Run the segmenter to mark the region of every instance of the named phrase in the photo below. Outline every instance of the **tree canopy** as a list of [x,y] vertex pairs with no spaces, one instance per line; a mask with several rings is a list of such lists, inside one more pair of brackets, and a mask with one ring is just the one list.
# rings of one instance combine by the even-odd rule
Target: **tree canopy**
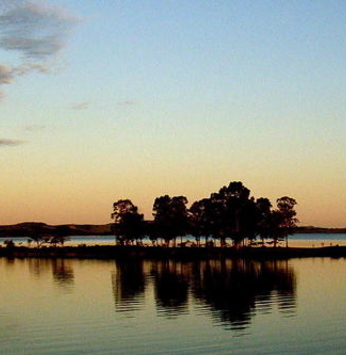
[[250,190],[239,181],[234,181],[225,186],[221,187],[218,192],[211,193],[209,197],[193,202],[189,208],[187,207],[188,201],[185,196],[173,196],[165,195],[155,198],[153,205],[153,221],[144,221],[143,214],[139,214],[138,209],[129,199],[121,199],[114,203],[112,216],[114,220],[113,229],[119,244],[131,244],[142,240],[146,234],[154,244],[161,239],[167,247],[172,243],[176,247],[176,238],[181,237],[181,243],[183,247],[183,237],[189,235],[195,237],[196,245],[200,246],[202,237],[205,241],[205,246],[209,246],[215,242],[222,246],[227,246],[229,240],[233,246],[238,247],[246,241],[250,244],[264,244],[268,238],[275,247],[285,237],[287,245],[288,235],[292,234],[297,222],[295,207],[297,203],[295,199],[287,196],[280,197],[276,201],[276,208],[273,208],[272,204],[268,198],[262,197],[256,199],[250,195]]
[[138,208],[128,199],[121,199],[113,204],[113,212],[111,215],[115,222],[113,225],[113,231],[116,237],[118,243],[122,245],[140,241],[144,236],[145,232],[144,223],[144,218],[143,214],[138,214]]

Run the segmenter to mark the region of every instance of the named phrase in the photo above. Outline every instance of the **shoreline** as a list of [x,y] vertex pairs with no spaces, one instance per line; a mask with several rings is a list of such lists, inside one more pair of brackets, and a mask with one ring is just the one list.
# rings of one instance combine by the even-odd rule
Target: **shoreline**
[[260,260],[285,259],[300,258],[321,257],[342,258],[346,258],[346,246],[304,247],[243,247],[238,249],[215,247],[211,248],[183,247],[151,247],[125,246],[98,245],[94,246],[83,246],[43,247],[39,249],[26,247],[0,248],[0,257],[19,258],[56,258],[97,259],[129,259],[133,258],[140,259],[180,259],[190,261],[205,259],[236,258]]

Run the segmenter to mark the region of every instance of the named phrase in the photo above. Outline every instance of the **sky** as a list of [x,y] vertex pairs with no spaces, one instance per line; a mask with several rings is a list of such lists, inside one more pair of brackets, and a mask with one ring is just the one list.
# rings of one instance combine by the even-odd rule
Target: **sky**
[[343,0],[164,0],[31,0],[0,0],[0,225],[32,221],[53,224],[102,224],[111,222],[112,203],[128,197],[147,218],[151,218],[154,198],[164,195],[186,195],[190,204],[215,192],[232,181],[242,181],[255,198],[268,197],[274,205],[277,198],[287,195],[296,199],[299,224],[329,227],[346,227],[346,4]]

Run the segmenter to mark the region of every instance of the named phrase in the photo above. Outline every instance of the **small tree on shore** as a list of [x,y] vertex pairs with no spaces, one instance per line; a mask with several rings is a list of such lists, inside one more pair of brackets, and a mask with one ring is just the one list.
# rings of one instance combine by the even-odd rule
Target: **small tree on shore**
[[49,234],[41,233],[33,233],[28,240],[28,243],[35,242],[36,244],[36,248],[39,249],[45,244],[49,244],[53,236]]
[[5,239],[7,240],[3,240],[5,241],[3,242],[7,249],[13,249],[15,246],[15,242],[14,244],[13,240],[9,239]]
[[69,237],[65,235],[61,235],[57,234],[53,236],[50,239],[49,243],[55,247],[59,244],[61,246],[63,246],[64,245],[66,241],[70,240],[70,237]]

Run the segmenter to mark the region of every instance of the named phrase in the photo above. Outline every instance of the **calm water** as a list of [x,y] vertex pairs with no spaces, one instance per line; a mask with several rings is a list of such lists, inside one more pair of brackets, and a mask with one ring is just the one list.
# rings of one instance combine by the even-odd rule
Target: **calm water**
[[121,261],[14,259],[0,258],[0,354],[7,354],[342,354],[346,354],[346,260],[325,258],[303,259],[275,262],[216,261],[185,263],[174,261]]

